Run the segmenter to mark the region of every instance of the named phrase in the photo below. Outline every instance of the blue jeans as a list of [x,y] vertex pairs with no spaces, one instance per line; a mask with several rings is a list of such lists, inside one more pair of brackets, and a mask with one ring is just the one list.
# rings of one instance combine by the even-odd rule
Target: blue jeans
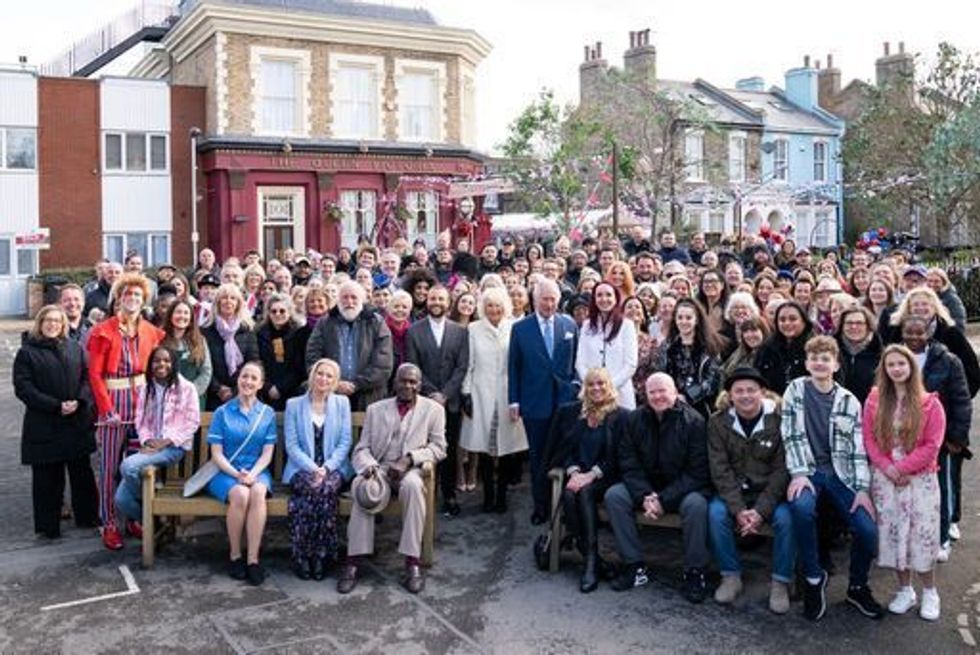
[[125,519],[139,521],[142,517],[141,492],[141,471],[148,466],[166,467],[179,461],[186,453],[183,449],[171,446],[153,453],[142,453],[138,452],[125,458],[120,465],[119,469],[121,479],[114,498],[117,509]]
[[[722,575],[739,575],[741,571],[741,563],[738,556],[734,529],[735,522],[725,503],[718,495],[710,501],[708,512],[710,542]],[[772,579],[784,583],[792,582],[796,551],[791,511],[788,504],[784,502],[777,505],[771,518],[771,524],[774,534]]]
[[799,555],[804,574],[808,578],[818,578],[824,574],[819,562],[817,532],[817,498],[825,493],[841,517],[846,518],[853,537],[849,575],[850,585],[866,585],[871,564],[876,554],[878,538],[877,527],[874,520],[862,507],[854,512],[850,511],[856,494],[835,475],[828,475],[818,471],[809,478],[816,493],[805,490],[790,504]]

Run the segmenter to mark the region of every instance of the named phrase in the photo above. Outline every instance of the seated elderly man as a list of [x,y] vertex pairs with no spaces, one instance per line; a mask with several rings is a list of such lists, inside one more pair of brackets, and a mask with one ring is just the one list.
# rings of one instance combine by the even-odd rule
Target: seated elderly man
[[684,554],[684,595],[692,603],[701,603],[706,595],[705,569],[709,560],[707,537],[707,511],[710,483],[704,418],[680,397],[672,378],[664,373],[654,373],[646,381],[647,404],[633,411],[628,419],[628,426],[619,443],[617,458],[622,481],[610,487],[605,494],[604,501],[615,535],[618,552],[625,566],[611,586],[618,592],[646,584],[648,579],[634,513],[640,509],[648,519],[656,521],[668,513],[680,513]]
[[339,285],[337,305],[316,323],[307,343],[305,361],[307,370],[324,357],[339,363],[341,370],[341,379],[337,386],[336,393],[349,397],[352,411],[364,411],[369,404],[385,397],[393,365],[393,354],[391,333],[383,317],[372,308],[365,305],[367,291],[355,281],[349,280]]
[[350,458],[357,474],[352,483],[353,504],[348,526],[348,544],[347,559],[337,583],[337,591],[343,595],[353,590],[357,582],[357,572],[363,557],[374,552],[375,514],[383,510],[389,501],[391,494],[397,494],[402,509],[402,531],[398,551],[405,556],[405,570],[401,583],[411,593],[417,593],[425,587],[420,565],[421,545],[426,517],[425,489],[419,468],[426,462],[436,463],[444,458],[446,450],[444,409],[438,402],[419,395],[423,376],[417,365],[406,363],[397,368],[394,384],[396,396],[375,402],[368,407],[360,439]]
[[793,578],[795,550],[791,511],[784,499],[789,480],[780,428],[781,416],[778,402],[766,397],[765,380],[755,368],[739,366],[726,380],[727,401],[719,400],[719,410],[708,420],[708,457],[712,481],[717,492],[709,506],[709,534],[712,547],[722,575],[722,582],[715,594],[715,600],[722,604],[732,603],[742,590],[741,567],[736,548],[736,533],[743,537],[756,534],[765,523],[771,524],[775,535],[772,578],[769,600],[770,611],[782,615],[789,610],[788,584]]

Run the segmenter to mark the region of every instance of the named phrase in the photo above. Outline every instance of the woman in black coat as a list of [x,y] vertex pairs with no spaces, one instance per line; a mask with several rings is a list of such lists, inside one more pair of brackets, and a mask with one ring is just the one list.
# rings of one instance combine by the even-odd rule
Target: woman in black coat
[[598,556],[598,534],[597,505],[611,481],[616,477],[615,462],[615,450],[628,412],[618,406],[618,392],[608,372],[605,368],[593,368],[586,373],[580,401],[566,404],[560,407],[552,426],[545,458],[549,467],[562,467],[566,476],[561,498],[565,519],[571,533],[576,535],[579,549],[585,561],[579,591],[586,593],[595,590],[598,584],[598,570],[604,567]]
[[772,335],[760,348],[756,355],[755,366],[766,380],[768,389],[780,395],[784,393],[788,383],[797,377],[807,375],[805,364],[805,344],[813,332],[812,324],[803,307],[794,301],[788,301],[779,306],[774,317],[775,329]]
[[48,305],[38,313],[33,327],[16,355],[13,367],[13,381],[16,396],[26,405],[22,434],[22,463],[32,467],[32,490],[35,532],[47,538],[60,537],[60,521],[66,467],[70,479],[72,507],[76,523],[79,527],[96,527],[98,496],[89,456],[95,450],[94,427],[94,403],[88,383],[88,376],[83,350],[76,342],[68,338],[68,320],[59,306]]
[[206,340],[212,363],[212,377],[208,388],[205,409],[212,412],[235,395],[238,374],[245,362],[260,360],[256,337],[252,329],[252,321],[239,288],[233,284],[224,284],[219,287],[214,299],[215,315],[211,325],[201,331]]
[[292,302],[287,296],[277,293],[266,298],[266,318],[256,329],[256,336],[260,358],[265,371],[265,382],[259,398],[278,411],[284,411],[287,399],[301,395],[301,386],[306,380],[304,359],[306,343],[309,337],[309,328],[299,323],[292,314]]
[[883,348],[880,337],[875,331],[876,326],[873,314],[863,307],[855,306],[842,312],[837,330],[836,339],[839,345],[841,366],[838,377],[843,387],[853,393],[863,405],[874,383],[877,370]]

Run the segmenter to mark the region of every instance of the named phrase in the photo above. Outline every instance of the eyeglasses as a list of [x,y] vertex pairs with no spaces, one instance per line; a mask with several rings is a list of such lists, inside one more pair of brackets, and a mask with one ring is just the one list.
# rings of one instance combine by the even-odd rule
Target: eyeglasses
[[287,314],[288,310],[284,308],[279,308],[277,309],[270,309],[269,312],[271,314]]

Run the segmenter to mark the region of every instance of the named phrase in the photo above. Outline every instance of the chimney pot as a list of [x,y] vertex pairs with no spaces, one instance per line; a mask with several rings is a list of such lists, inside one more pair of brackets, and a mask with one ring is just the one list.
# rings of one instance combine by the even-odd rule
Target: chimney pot
[[645,45],[649,45],[650,41],[650,34],[651,30],[649,28],[645,30],[644,29],[645,39]]
[[635,47],[636,36],[636,32],[634,31],[630,31],[629,33],[630,43],[630,47],[631,49]]
[[827,67],[828,69],[833,68],[833,59],[832,54],[828,54],[827,57]]
[[890,43],[886,41],[885,43],[884,41],[884,56],[889,56],[890,54]]
[[597,42],[596,43],[596,51],[595,49],[597,59],[601,59],[602,57],[602,45],[601,41]]
[[818,58],[818,60],[815,60],[815,68],[818,70],[822,69],[821,68],[821,62]]
[[810,56],[805,54],[804,59],[804,68],[809,68],[810,66]]
[[584,61],[586,62],[590,61],[590,48],[587,44],[584,47]]
[[905,46],[904,41],[900,41],[899,44],[899,52],[900,54],[904,54],[905,50]]

